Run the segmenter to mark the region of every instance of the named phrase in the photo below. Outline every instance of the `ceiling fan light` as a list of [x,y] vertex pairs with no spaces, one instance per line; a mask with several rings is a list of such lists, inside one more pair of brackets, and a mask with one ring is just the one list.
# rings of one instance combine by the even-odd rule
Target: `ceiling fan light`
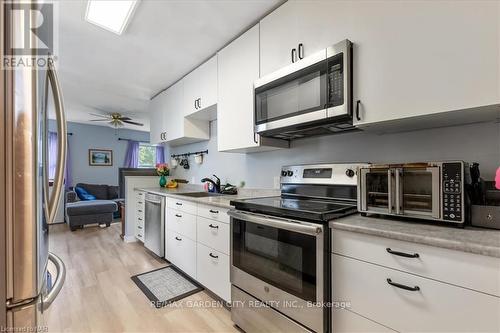
[[116,34],[121,35],[127,26],[137,6],[138,0],[89,0],[87,6],[85,16],[85,20],[90,23],[112,32]]

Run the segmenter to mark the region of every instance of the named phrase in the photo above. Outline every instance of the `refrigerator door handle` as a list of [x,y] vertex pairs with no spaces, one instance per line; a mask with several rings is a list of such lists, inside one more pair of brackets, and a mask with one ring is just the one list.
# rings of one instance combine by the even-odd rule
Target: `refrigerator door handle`
[[43,298],[42,302],[42,306],[43,310],[47,310],[56,298],[61,290],[65,280],[66,273],[66,269],[64,264],[62,260],[57,256],[49,251],[49,259],[55,266],[57,270],[57,277],[52,288],[47,295]]
[[55,108],[58,134],[57,138],[58,144],[58,156],[54,179],[53,191],[52,192],[48,202],[49,224],[54,221],[58,208],[59,200],[64,183],[64,172],[66,163],[67,147],[67,131],[63,99],[56,71],[54,67],[53,61],[48,61],[48,77],[53,95]]

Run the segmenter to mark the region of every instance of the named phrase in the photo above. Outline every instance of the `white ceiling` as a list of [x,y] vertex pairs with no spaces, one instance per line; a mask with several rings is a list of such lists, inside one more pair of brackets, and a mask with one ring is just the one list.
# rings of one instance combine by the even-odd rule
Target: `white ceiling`
[[127,128],[149,130],[147,107],[150,97],[162,89],[172,84],[200,64],[282,1],[278,0],[142,0],[125,32],[120,36],[86,22],[84,18],[87,0],[60,1],[59,12],[59,47],[58,68],[68,121],[89,123],[93,117],[89,113],[120,112],[140,122],[146,123],[144,127],[128,125]]

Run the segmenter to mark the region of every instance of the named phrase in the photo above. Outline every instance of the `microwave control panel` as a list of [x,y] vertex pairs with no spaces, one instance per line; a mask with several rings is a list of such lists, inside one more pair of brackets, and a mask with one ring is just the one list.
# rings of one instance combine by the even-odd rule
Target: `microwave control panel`
[[442,206],[442,214],[444,220],[456,222],[461,222],[464,216],[463,197],[463,172],[462,163],[442,163],[442,195],[443,199]]

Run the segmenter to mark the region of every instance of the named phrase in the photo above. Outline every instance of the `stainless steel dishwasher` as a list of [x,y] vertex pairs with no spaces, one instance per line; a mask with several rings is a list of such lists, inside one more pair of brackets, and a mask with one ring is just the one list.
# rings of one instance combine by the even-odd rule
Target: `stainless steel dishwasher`
[[165,197],[147,193],[145,200],[145,231],[144,246],[151,251],[160,257],[164,257],[165,253],[165,234],[164,230],[165,226]]

